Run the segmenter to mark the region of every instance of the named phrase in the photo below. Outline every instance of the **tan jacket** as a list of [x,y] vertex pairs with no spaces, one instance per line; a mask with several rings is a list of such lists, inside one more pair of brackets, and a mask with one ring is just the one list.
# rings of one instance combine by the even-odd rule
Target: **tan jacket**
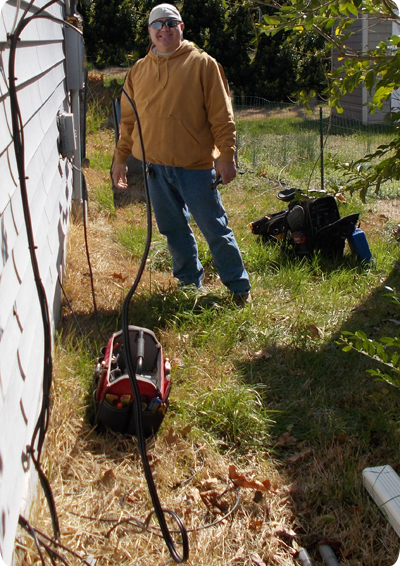
[[[169,56],[161,57],[151,51],[142,59],[138,60],[129,73],[125,82],[125,89],[136,105],[142,131],[146,162],[195,169],[211,168],[219,155],[222,162],[230,162],[234,160],[236,133],[228,87],[222,67],[212,57],[196,48],[191,42],[184,40],[178,49]],[[138,132],[132,107],[127,97],[122,93],[121,102],[121,118],[120,137],[115,152],[115,163],[124,163],[131,154],[142,161],[142,155]]]

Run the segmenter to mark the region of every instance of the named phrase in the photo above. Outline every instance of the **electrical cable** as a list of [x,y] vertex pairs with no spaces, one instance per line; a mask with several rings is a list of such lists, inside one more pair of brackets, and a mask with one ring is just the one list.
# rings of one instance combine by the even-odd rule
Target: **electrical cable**
[[[56,541],[35,527],[32,526],[24,517],[20,515],[19,518],[19,525],[31,535],[34,539],[36,544],[43,546],[43,547],[49,555],[51,560],[53,560],[52,555],[54,555],[54,558],[61,560],[64,564],[68,564],[65,558],[59,553],[53,549],[40,538],[41,537],[46,540],[50,543],[67,552],[73,556],[78,559],[86,566],[94,566],[88,561],[82,557],[76,552],[72,550],[58,541]],[[38,553],[41,555],[41,552]]]
[[[130,348],[126,347],[126,359],[129,378],[135,401],[133,408],[138,445],[141,456],[145,476],[155,512],[165,541],[172,557],[176,563],[182,563],[188,560],[189,554],[189,546],[187,532],[179,517],[174,513],[161,507],[147,455],[143,426],[140,400],[140,393],[136,378],[137,369],[142,360],[138,357],[137,366],[134,368]],[[129,307],[131,299],[139,283],[145,267],[150,247],[152,231],[152,225],[151,206],[147,181],[145,152],[140,121],[135,103],[123,87],[123,93],[127,98],[132,108],[135,117],[141,149],[147,213],[147,236],[145,248],[136,278],[123,303],[121,315],[123,341],[127,346],[129,343]],[[183,552],[181,556],[178,552],[165,519],[165,513],[169,513],[177,523],[182,539]]]
[[85,175],[81,172],[83,188],[82,192],[83,192],[82,206],[83,208],[83,219],[84,237],[86,254],[89,271],[91,289],[95,318],[99,333],[103,341],[107,341],[103,335],[100,323],[95,294],[93,272],[91,263],[90,258],[88,241],[87,232],[87,210],[88,196]]
[[[40,460],[46,433],[48,428],[50,408],[50,392],[52,380],[52,354],[51,350],[52,344],[50,316],[45,289],[40,276],[40,272],[36,255],[36,248],[33,233],[26,180],[25,165],[24,129],[17,95],[15,71],[15,60],[18,41],[23,30],[33,17],[21,19],[13,35],[9,36],[10,43],[9,66],[9,90],[14,148],[20,184],[21,198],[26,229],[30,258],[40,306],[43,325],[44,337],[43,369],[42,402],[38,419],[32,437],[29,451],[36,469],[50,509],[53,529],[56,539],[60,536],[59,524],[54,501],[49,482],[41,466]],[[36,445],[37,457],[35,453],[35,444]]]
[[45,18],[70,27],[82,35],[81,31],[71,24],[59,18],[43,12],[59,0],[52,0],[43,6],[31,16],[26,16],[35,1],[31,0],[27,6],[20,20],[13,33],[8,35],[10,46],[8,70],[9,70],[9,91],[13,141],[18,173],[20,184],[21,198],[31,263],[41,312],[44,336],[42,401],[39,414],[28,449],[36,470],[49,507],[54,535],[56,539],[60,538],[60,528],[53,495],[49,481],[41,466],[41,458],[45,437],[48,429],[50,412],[50,393],[52,381],[52,347],[51,324],[48,304],[45,289],[41,279],[36,253],[36,248],[33,233],[26,180],[25,161],[24,127],[21,115],[17,93],[15,71],[15,61],[17,48],[21,33],[30,22],[37,18]]
[[[133,517],[125,517],[119,520],[115,520],[104,518],[97,519],[94,517],[82,517],[87,519],[108,522],[114,521],[116,524],[111,527],[106,534],[106,538],[110,535],[112,531],[122,524],[127,523],[134,522],[135,524],[142,532],[146,531],[159,536],[163,536],[158,533],[156,528],[149,527],[149,522],[154,512],[153,510],[146,519],[144,523]],[[235,486],[237,496],[236,501],[232,508],[224,515],[220,517],[211,523],[197,527],[186,529],[186,533],[194,533],[211,528],[224,521],[237,509],[240,501],[240,492],[239,487]],[[178,534],[179,531],[172,530],[172,534]]]

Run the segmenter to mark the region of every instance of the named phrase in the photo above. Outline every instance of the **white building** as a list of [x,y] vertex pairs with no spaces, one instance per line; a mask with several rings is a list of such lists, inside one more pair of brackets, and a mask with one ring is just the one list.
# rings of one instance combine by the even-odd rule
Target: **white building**
[[[377,16],[363,15],[352,24],[349,29],[353,33],[346,43],[348,50],[356,53],[360,53],[369,49],[375,49],[380,42],[387,42],[392,35],[399,35],[399,23],[384,16],[380,17]],[[382,109],[377,111],[373,114],[370,113],[368,103],[372,101],[372,97],[365,87],[359,87],[348,93],[340,100],[344,111],[342,115],[345,118],[357,120],[365,124],[376,124],[385,122],[385,119],[390,112],[400,107],[400,96],[398,91],[394,91],[389,100],[384,102]],[[342,63],[334,54],[333,61],[333,69],[340,67]]]
[[[81,177],[80,168],[82,136],[80,130],[84,81],[82,35],[62,22],[74,22],[74,7],[66,0],[49,3],[44,11],[32,18],[47,2],[35,0],[29,4],[20,0],[0,0],[0,307],[0,555],[7,566],[12,563],[15,534],[21,509],[28,513],[30,500],[37,487],[37,479],[29,449],[42,404],[43,378],[46,364],[44,351],[45,335],[51,338],[59,314],[61,293],[58,278],[62,279],[69,219],[72,206],[78,213],[81,200]],[[44,291],[48,308],[49,330],[47,334],[38,290],[41,284]],[[37,287],[27,234],[32,235],[40,278]],[[25,215],[23,205],[24,181],[26,186],[27,204]],[[17,139],[24,143],[16,158]],[[13,66],[13,39],[18,37]],[[19,35],[18,31],[21,20],[27,23]],[[14,71],[15,75],[16,98],[12,93]],[[15,112],[15,103],[21,112]]]

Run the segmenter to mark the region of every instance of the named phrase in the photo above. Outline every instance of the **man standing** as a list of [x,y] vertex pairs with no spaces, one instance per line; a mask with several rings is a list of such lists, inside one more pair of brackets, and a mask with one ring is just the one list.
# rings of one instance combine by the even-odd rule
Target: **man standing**
[[[220,198],[220,192],[212,186],[219,175],[223,184],[231,182],[237,176],[234,158],[236,138],[235,127],[227,83],[221,66],[207,54],[182,37],[184,25],[177,7],[169,4],[160,4],[152,9],[147,23],[152,45],[146,57],[137,61],[125,80],[125,90],[135,103],[141,126],[147,164],[149,193],[159,231],[166,236],[173,263],[173,273],[182,285],[202,286],[203,268],[199,260],[197,245],[189,223],[191,215],[206,239],[222,283],[228,288],[235,303],[241,305],[251,302],[249,278],[244,266],[239,249]],[[140,140],[134,114],[127,97],[123,95],[121,101],[121,133],[115,152],[112,175],[115,186],[126,189],[126,160],[132,152],[137,159],[142,159]]]

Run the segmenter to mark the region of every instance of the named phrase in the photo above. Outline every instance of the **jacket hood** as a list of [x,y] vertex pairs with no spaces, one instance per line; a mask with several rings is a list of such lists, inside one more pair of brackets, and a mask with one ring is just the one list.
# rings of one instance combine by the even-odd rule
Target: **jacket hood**
[[196,50],[197,48],[193,43],[187,40],[182,40],[182,41],[179,47],[169,55],[161,56],[157,55],[154,51],[154,47],[153,45],[147,55],[155,59],[159,58],[164,59],[171,59],[179,56],[190,51]]
[[161,77],[161,66],[165,63],[165,72],[166,74],[164,83],[162,87],[163,89],[167,85],[169,78],[169,68],[168,70],[169,61],[180,57],[185,54],[192,51],[197,50],[196,46],[191,42],[187,40],[183,40],[179,47],[169,55],[158,55],[154,50],[154,45],[150,50],[147,55],[154,63],[156,63],[155,79],[159,81]]

